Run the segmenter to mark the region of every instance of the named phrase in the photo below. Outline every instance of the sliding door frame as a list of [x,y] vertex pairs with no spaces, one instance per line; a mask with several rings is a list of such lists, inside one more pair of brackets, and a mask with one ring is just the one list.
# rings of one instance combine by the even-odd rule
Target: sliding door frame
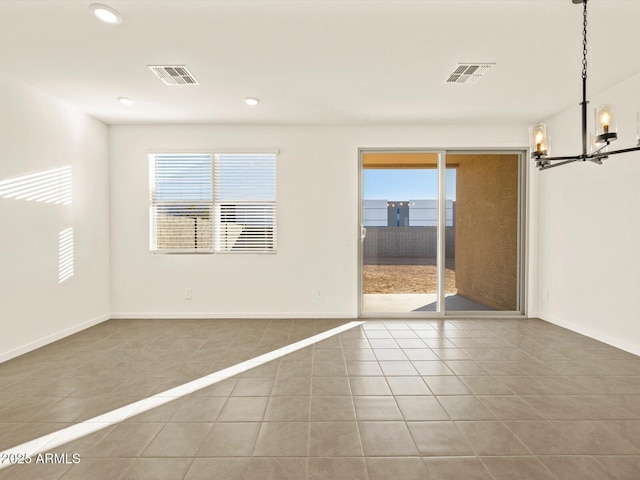
[[[495,318],[522,318],[526,316],[527,298],[527,279],[528,275],[527,254],[528,245],[527,238],[528,212],[527,197],[527,161],[526,149],[507,149],[493,148],[489,149],[431,148],[358,148],[358,246],[357,250],[358,262],[358,318],[365,318]],[[438,206],[437,237],[437,304],[435,312],[363,312],[363,301],[364,244],[362,235],[363,229],[363,195],[364,173],[364,156],[368,153],[407,153],[438,154]],[[518,155],[518,214],[517,237],[517,309],[512,311],[457,311],[447,312],[445,308],[445,279],[446,199],[446,174],[447,154],[510,155]]]

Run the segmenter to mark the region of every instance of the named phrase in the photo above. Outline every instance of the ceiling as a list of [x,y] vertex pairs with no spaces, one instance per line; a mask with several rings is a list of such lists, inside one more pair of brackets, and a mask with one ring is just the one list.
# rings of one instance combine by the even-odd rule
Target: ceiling
[[[90,0],[1,0],[0,7],[0,70],[47,92],[108,123],[341,124],[477,123],[536,122],[580,102],[582,6],[567,0],[335,0],[230,0],[98,0],[118,10],[124,19],[121,25],[101,24],[89,11]],[[640,43],[640,0],[593,0],[589,2],[589,90],[594,94],[640,72],[640,56],[634,53]],[[202,85],[186,87],[164,86],[146,67],[153,64],[186,64]],[[463,85],[444,83],[458,62],[497,63],[478,83]],[[243,97],[260,97],[261,103],[254,108],[244,104]],[[131,97],[136,103],[128,108],[115,100],[120,96]]]

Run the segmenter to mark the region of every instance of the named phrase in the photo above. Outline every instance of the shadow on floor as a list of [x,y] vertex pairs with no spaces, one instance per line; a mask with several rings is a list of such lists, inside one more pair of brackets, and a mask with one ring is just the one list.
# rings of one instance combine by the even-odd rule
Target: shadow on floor
[[[445,296],[445,311],[495,311],[496,309],[487,305],[474,301],[466,297],[457,294]],[[414,311],[436,311],[436,301],[413,310]]]

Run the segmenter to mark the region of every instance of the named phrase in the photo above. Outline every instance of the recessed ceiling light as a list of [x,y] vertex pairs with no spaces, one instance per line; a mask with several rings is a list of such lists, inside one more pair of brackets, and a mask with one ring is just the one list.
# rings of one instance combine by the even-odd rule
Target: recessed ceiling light
[[90,9],[97,18],[102,21],[109,24],[118,24],[122,23],[122,16],[114,9],[106,5],[95,3],[90,5]]
[[252,97],[246,97],[244,100],[245,103],[250,106],[254,106],[258,105],[260,101],[258,98]]
[[127,97],[117,97],[117,99],[120,103],[124,105],[129,106],[133,105],[136,102],[132,99]]

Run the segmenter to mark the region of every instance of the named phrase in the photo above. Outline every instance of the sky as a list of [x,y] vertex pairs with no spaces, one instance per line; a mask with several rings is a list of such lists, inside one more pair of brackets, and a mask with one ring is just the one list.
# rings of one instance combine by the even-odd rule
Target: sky
[[[437,169],[364,169],[363,199],[369,200],[373,199],[395,201],[422,199],[437,199]],[[446,182],[446,191],[445,196],[447,200],[455,200],[456,192],[455,169],[447,169],[445,174]]]

